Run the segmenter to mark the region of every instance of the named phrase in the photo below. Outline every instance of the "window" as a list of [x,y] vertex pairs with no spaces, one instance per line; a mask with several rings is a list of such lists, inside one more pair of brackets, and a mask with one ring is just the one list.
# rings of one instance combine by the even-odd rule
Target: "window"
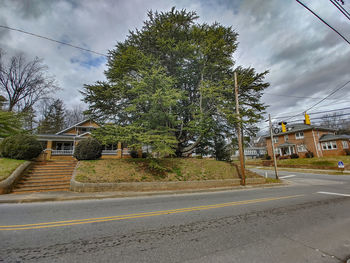
[[304,133],[302,132],[298,132],[296,133],[295,134],[295,138],[298,139],[304,139]]
[[279,148],[275,148],[275,154],[280,154],[280,152]]
[[288,135],[284,135],[284,139],[286,143],[288,140]]
[[300,144],[302,145],[297,145],[297,148],[298,152],[306,152],[307,150],[305,146],[306,145]]
[[348,149],[349,147],[348,142],[346,141],[342,141],[343,150],[344,149]]
[[330,142],[323,142],[322,145],[322,149],[325,150],[332,150],[337,149],[337,146],[336,141],[332,141]]
[[274,143],[278,143],[278,137],[273,137],[273,141]]

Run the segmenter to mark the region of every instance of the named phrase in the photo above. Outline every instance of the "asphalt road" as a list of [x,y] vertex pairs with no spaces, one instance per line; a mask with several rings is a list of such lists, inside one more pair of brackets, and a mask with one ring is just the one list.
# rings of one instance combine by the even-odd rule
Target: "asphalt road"
[[281,176],[290,183],[286,186],[206,193],[114,199],[22,204],[0,204],[0,262],[251,262],[345,262],[350,256],[350,176],[317,175],[287,172],[281,172]]

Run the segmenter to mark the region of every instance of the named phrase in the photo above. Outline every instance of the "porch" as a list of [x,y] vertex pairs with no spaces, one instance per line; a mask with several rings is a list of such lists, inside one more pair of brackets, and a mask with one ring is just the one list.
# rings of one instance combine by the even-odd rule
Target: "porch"
[[280,154],[280,156],[289,156],[296,153],[296,145],[292,143],[286,142],[282,144],[277,146],[278,154]]

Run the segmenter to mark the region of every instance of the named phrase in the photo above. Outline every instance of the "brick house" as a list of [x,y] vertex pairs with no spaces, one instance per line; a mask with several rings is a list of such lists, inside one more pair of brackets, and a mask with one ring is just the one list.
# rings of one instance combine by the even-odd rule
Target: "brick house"
[[[274,134],[275,155],[279,154],[281,156],[289,156],[292,154],[297,154],[301,157],[305,157],[307,152],[312,152],[315,157],[345,155],[348,148],[349,150],[350,140],[350,135],[335,135],[335,129],[319,126],[303,124],[294,124],[290,125],[287,125],[287,131],[282,133],[280,131]],[[268,155],[272,156],[272,148],[270,136],[265,136],[266,139]]]

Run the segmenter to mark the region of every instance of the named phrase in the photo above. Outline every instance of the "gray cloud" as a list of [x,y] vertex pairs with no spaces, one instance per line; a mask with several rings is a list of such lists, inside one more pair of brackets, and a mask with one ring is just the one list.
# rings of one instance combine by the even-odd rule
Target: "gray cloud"
[[[334,33],[294,1],[270,0],[266,1],[254,0],[247,1],[239,0],[173,0],[169,1],[151,0],[147,1],[135,0],[126,1],[118,0],[106,0],[102,1],[86,0],[33,1],[7,0],[0,12],[0,23],[30,31],[104,53],[113,48],[117,42],[125,39],[129,30],[141,27],[148,10],[166,11],[175,6],[179,9],[195,10],[200,17],[199,22],[211,23],[216,21],[227,26],[232,26],[239,34],[239,48],[234,56],[238,65],[255,67],[259,71],[271,70],[267,78],[271,85],[266,92],[285,95],[282,97],[265,94],[263,98],[264,102],[270,105],[269,112],[274,115],[300,111],[317,101],[307,97],[323,97],[336,87],[350,78],[349,72],[350,64],[350,47]],[[107,69],[102,58],[92,54],[88,55],[84,52],[65,46],[52,43],[21,34],[0,29],[0,47],[9,52],[24,51],[30,59],[35,56],[42,57],[50,70],[56,77],[63,90],[57,94],[69,105],[80,103],[81,96],[79,92],[85,84],[90,84],[104,79],[103,71]],[[350,28],[348,22],[328,1],[305,0],[306,3],[350,39]],[[320,105],[326,108],[334,108],[331,99]],[[341,91],[343,95],[349,97],[349,87]],[[303,99],[288,96],[305,97]],[[333,98],[341,95],[337,93]]]

